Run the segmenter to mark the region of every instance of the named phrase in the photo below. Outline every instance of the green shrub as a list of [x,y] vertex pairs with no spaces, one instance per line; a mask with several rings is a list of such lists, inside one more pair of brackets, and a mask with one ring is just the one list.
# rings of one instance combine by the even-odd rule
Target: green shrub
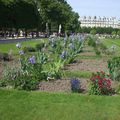
[[102,53],[97,49],[99,48],[94,48],[96,55],[100,55]]
[[120,81],[120,57],[115,57],[109,60],[108,61],[108,67],[111,79],[115,80]]
[[89,46],[96,47],[96,40],[93,38],[89,36],[88,39],[88,44]]
[[17,83],[16,78],[19,77],[21,75],[22,71],[20,68],[21,67],[14,67],[6,66],[5,64],[3,72],[3,76],[1,77],[3,77],[1,82],[0,85],[1,86],[11,86],[15,87],[16,85],[16,81]]
[[55,79],[60,79],[62,75],[61,69],[64,65],[64,61],[62,61],[59,59],[60,60],[56,60],[48,64],[47,63],[47,68],[45,72],[47,76],[47,77]]
[[36,52],[36,49],[34,47],[28,46],[26,47],[24,47],[23,50],[25,52]]
[[99,46],[103,53],[106,53],[107,47],[102,43],[100,43]]
[[42,65],[39,63],[33,63],[31,60],[31,63],[24,60],[25,59],[20,59],[22,60],[21,63],[22,61],[21,65],[20,65],[16,67],[6,67],[4,68],[2,81],[0,82],[0,86],[12,86],[14,88],[28,90],[34,90],[38,88],[39,82],[40,81],[45,79],[46,77],[44,73],[42,73]]
[[40,44],[36,44],[36,46],[35,46],[37,51],[41,51],[44,46],[44,43],[38,43]]
[[10,61],[10,57],[8,53],[0,53],[0,60],[6,61]]
[[115,86],[115,93],[120,94],[120,82],[117,82]]

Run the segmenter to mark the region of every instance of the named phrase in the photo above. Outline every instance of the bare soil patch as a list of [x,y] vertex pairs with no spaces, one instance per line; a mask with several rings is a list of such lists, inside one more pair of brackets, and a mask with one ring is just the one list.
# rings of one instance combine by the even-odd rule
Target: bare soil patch
[[67,69],[70,70],[75,70],[78,71],[76,70],[85,71],[89,71],[94,72],[99,71],[103,71],[107,69],[107,60],[103,59],[82,59],[76,63],[67,65]]
[[[65,78],[63,79],[52,81],[46,81],[48,82],[44,81],[40,82],[39,86],[39,90],[41,91],[56,92],[71,92],[71,79],[69,78]],[[78,79],[80,82],[80,88],[81,92],[85,92],[84,93],[88,90],[88,85],[89,79],[82,78],[78,78]]]

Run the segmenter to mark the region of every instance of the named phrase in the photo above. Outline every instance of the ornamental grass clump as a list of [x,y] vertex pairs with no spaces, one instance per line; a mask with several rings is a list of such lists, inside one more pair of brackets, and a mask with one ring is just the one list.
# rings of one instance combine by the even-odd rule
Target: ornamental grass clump
[[111,80],[108,75],[104,74],[106,73],[102,71],[101,72],[97,72],[95,75],[94,73],[90,79],[90,94],[97,95],[112,95],[113,94],[113,90],[111,86]]

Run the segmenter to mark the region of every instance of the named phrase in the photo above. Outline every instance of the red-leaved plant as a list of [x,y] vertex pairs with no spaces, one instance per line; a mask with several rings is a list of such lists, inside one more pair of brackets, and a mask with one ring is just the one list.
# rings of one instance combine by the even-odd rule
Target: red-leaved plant
[[110,80],[109,75],[106,75],[105,72],[101,71],[102,72],[97,72],[95,75],[94,73],[90,79],[90,94],[99,95],[109,95],[113,94],[113,90],[111,86],[111,78]]

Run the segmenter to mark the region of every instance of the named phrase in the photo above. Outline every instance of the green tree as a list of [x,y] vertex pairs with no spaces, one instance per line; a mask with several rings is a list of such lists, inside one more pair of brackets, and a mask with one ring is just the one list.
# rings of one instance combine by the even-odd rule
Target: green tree
[[117,33],[117,35],[119,35],[120,37],[120,29]]
[[14,21],[13,17],[14,15],[13,14],[12,5],[12,1],[9,0],[7,1],[0,0],[0,28],[4,33],[5,38],[6,36],[6,31],[11,29],[14,25]]
[[68,30],[72,32],[78,32],[80,28],[79,15],[78,13],[72,12],[71,19],[70,17],[70,22],[68,22],[67,27]]
[[96,30],[94,29],[93,28],[90,32],[90,34],[95,35],[96,34]]
[[[50,24],[52,29],[55,26],[51,26],[54,25],[57,26],[54,28],[59,28],[57,27],[61,24],[62,25],[62,29],[64,32],[67,28],[68,30],[68,26],[70,27],[69,25],[71,24],[69,23],[74,23],[78,17],[78,14],[74,13],[73,12],[71,6],[64,0],[39,0],[41,10],[40,13],[41,13],[44,20],[45,21]],[[76,27],[77,26],[73,27],[76,28]]]
[[23,0],[16,0],[14,3],[14,9],[15,13],[13,14],[15,14],[16,26],[18,28],[22,28],[29,29],[36,28],[38,24],[39,16],[38,11],[34,3],[33,4],[31,0],[30,2]]
[[116,31],[112,31],[112,35],[116,35]]

